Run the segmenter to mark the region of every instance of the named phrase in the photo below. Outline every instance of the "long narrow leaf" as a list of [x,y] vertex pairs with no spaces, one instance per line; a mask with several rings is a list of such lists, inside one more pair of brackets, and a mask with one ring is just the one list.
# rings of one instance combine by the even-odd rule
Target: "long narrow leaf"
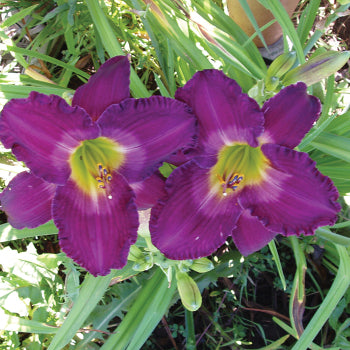
[[303,12],[300,17],[301,18],[297,28],[297,32],[300,39],[301,44],[305,43],[312,28],[320,5],[320,0],[311,0],[304,11]]
[[291,350],[304,350],[308,349],[311,343],[328,319],[340,300],[348,289],[350,284],[350,258],[345,247],[338,245],[336,245],[340,260],[340,263],[337,275],[326,297],[311,320],[308,324],[300,338]]
[[13,240],[26,238],[46,235],[57,234],[58,231],[52,220],[50,222],[33,229],[29,229],[27,228],[20,230],[14,228],[9,224],[7,223],[0,225],[0,242],[12,241]]
[[47,325],[33,320],[29,320],[14,316],[7,315],[1,308],[0,311],[0,329],[3,330],[17,332],[33,333],[40,334],[53,334],[57,332],[58,328]]
[[318,127],[313,128],[305,137],[302,141],[298,146],[298,149],[301,150],[307,146],[318,136],[325,130],[334,119],[336,116],[337,115],[333,115],[326,120]]
[[13,14],[2,23],[0,27],[3,28],[9,27],[14,24],[18,22],[24,18],[25,17],[31,14],[34,10],[39,4],[36,4],[29,7],[23,9],[18,12]]
[[[101,40],[106,50],[111,57],[121,55],[125,55],[106,17],[103,12],[99,3],[97,0],[86,0],[86,3],[89,9],[91,17],[96,28],[99,34]],[[130,88],[133,93],[135,97],[148,97],[150,94],[142,83],[133,69],[131,69],[130,76]]]
[[83,326],[86,319],[101,299],[107,289],[112,278],[116,273],[116,271],[106,276],[100,277],[95,277],[91,275],[87,275],[81,287],[80,293],[66,319],[50,344],[48,350],[55,350],[62,349],[74,336],[79,329]]
[[254,62],[259,66],[259,68],[266,72],[266,65],[257,47],[242,29],[218,6],[212,1],[193,0],[191,3],[194,3],[195,11],[199,13],[201,17],[205,18],[209,22],[215,27],[216,27],[233,38],[233,41],[238,43],[245,51],[250,60]]
[[343,160],[350,162],[350,138],[348,138],[325,132],[324,132],[311,142],[311,145],[320,150],[326,153]]
[[174,279],[169,288],[167,279],[163,272],[158,268],[151,278],[147,280],[139,294],[138,297],[117,329],[115,334],[109,337],[106,343],[102,346],[101,350],[120,350],[124,349],[133,350],[137,350],[141,348],[163,316],[168,308],[174,293],[176,286]]
[[267,47],[267,45],[263,36],[261,30],[258,25],[254,16],[254,15],[251,10],[248,3],[247,4],[247,0],[239,0],[239,2],[245,13],[255,30],[255,31],[259,37],[259,38],[265,47]]
[[286,282],[282,267],[282,266],[277,249],[274,239],[269,244],[269,248],[276,265],[281,282],[284,290],[286,290]]
[[50,95],[48,94],[53,94],[61,96],[68,92],[75,92],[72,90],[68,89],[56,88],[53,84],[52,87],[29,86],[17,85],[4,84],[0,84],[0,98],[4,98],[5,100],[9,100],[13,98],[27,98],[31,91],[36,91],[45,94]]
[[[348,237],[342,236],[332,232],[332,231],[325,227],[321,228],[316,229],[316,235],[333,243],[336,244],[344,246],[350,246],[350,238]],[[333,226],[338,228],[350,226],[350,221],[349,222],[341,223]]]
[[[107,314],[105,314],[103,320],[102,319],[100,323],[94,324],[95,329],[103,329],[106,325],[107,327],[108,323],[111,319],[111,318],[115,316],[119,310],[122,310],[125,305],[126,304],[141,290],[141,286],[140,286],[134,290],[127,297],[123,299],[117,304],[115,308],[114,308]],[[89,342],[93,340],[96,336],[98,332],[90,332],[84,339],[83,341],[78,344],[77,349],[78,350],[83,350],[87,347]]]
[[288,14],[280,1],[272,0],[259,0],[263,5],[270,10],[292,42],[298,58],[300,64],[304,63],[305,59],[302,46],[299,38],[292,22]]
[[91,76],[90,75],[77,68],[52,57],[49,56],[38,52],[14,46],[10,46],[12,47],[8,47],[8,50],[12,52],[18,53],[23,55],[36,58],[70,70],[78,75],[87,79]]

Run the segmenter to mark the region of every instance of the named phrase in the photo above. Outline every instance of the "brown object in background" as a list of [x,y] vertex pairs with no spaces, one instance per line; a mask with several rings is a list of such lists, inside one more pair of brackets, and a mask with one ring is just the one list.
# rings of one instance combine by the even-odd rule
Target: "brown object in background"
[[[256,32],[245,12],[241,6],[238,0],[227,0],[228,9],[230,16],[245,32],[249,37]],[[260,28],[269,22],[274,19],[272,13],[263,6],[256,0],[246,0],[254,16],[259,27]],[[276,42],[282,35],[282,29],[279,24],[275,22],[265,30],[262,32],[267,45],[270,45]],[[280,0],[282,4],[285,8],[290,17],[295,9],[299,1],[300,0]],[[255,37],[253,41],[259,47],[264,47],[259,37]]]

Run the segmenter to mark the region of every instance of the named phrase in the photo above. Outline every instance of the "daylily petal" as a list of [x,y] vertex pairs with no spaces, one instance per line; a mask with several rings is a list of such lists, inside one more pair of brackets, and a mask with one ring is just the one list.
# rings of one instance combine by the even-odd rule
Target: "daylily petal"
[[277,234],[273,232],[264,227],[261,222],[257,218],[250,215],[249,210],[244,210],[238,220],[236,228],[232,232],[233,241],[240,252],[245,256],[246,256],[261,249],[273,239]]
[[291,148],[296,147],[311,128],[313,124],[317,119],[321,110],[321,105],[319,101],[316,97],[307,94],[307,86],[301,82],[295,85],[291,85],[283,89],[272,98],[265,102],[262,109],[265,117],[265,130],[261,138],[261,143],[274,143]]
[[264,154],[270,162],[265,178],[261,184],[257,185],[244,187],[239,199],[241,205],[251,211],[251,215],[256,216],[269,230],[286,235],[293,234],[313,234],[316,227],[327,225],[333,225],[337,218],[337,213],[340,209],[340,205],[336,201],[338,197],[338,193],[331,180],[316,169],[315,164],[306,153],[297,152],[281,146],[270,144],[266,144],[261,147]]
[[129,86],[130,82],[129,78],[130,72],[130,64],[128,58],[125,56],[117,56],[110,59],[103,64],[94,75],[92,75],[87,83],[79,87],[76,91],[73,98],[72,103],[73,107],[77,105],[85,109],[94,121],[96,121],[106,108],[111,105],[118,103],[130,96]]
[[32,92],[27,99],[14,99],[6,104],[1,114],[0,125],[0,139],[6,148],[11,148],[18,160],[23,160],[33,173],[33,174],[44,179],[44,180],[58,184],[64,184],[70,173],[68,159],[74,148],[78,146],[81,140],[94,138],[98,136],[99,132],[98,126],[94,124],[91,119],[84,110],[78,107],[72,108],[61,97],[53,95],[49,96],[35,92]]
[[143,210],[148,209],[152,207],[156,204],[158,199],[164,197],[166,193],[165,190],[165,182],[166,178],[158,171],[157,171],[146,179],[139,182],[132,183],[131,186],[136,195],[136,199],[135,201],[137,206],[139,210]]
[[8,222],[14,227],[18,229],[22,229],[26,227],[30,228],[34,228],[43,224],[51,219],[51,204],[56,189],[56,185],[44,181],[28,172],[21,172],[11,180],[9,184],[0,195],[1,206],[3,211],[5,211],[8,217]]
[[109,187],[104,194],[98,193],[87,194],[80,189],[75,182],[69,179],[66,185],[58,187],[53,203],[53,215],[54,221],[59,230],[60,245],[63,251],[80,265],[85,268],[93,275],[107,275],[113,268],[118,269],[123,267],[126,263],[130,245],[135,243],[137,237],[138,217],[136,206],[134,202],[134,193],[122,176],[114,171]]
[[164,198],[152,209],[150,223],[150,230],[153,244],[168,258],[177,260],[198,258],[209,255],[224,243],[234,227],[241,211],[235,196],[222,197],[217,195],[217,189],[211,190],[209,182],[209,169],[200,168],[193,160],[172,171],[167,181],[166,190],[168,195]]
[[193,110],[199,121],[199,146],[206,154],[216,154],[223,145],[230,145],[233,143],[247,143],[255,148],[258,144],[256,138],[262,133],[264,120],[263,115],[257,103],[241,92],[241,89],[235,81],[225,76],[223,72],[215,70],[205,70],[196,73],[191,80],[188,81],[185,86],[177,90],[175,97],[189,105]]
[[185,147],[191,147],[195,144],[196,128],[196,121],[194,116],[186,105],[173,99],[157,96],[141,99],[128,99],[117,105],[110,106],[103,114],[98,121],[102,135],[112,139],[120,144],[125,154],[125,161],[122,166],[118,171],[126,177],[129,182],[137,182],[151,175],[159,166],[162,162],[167,160],[172,154]]

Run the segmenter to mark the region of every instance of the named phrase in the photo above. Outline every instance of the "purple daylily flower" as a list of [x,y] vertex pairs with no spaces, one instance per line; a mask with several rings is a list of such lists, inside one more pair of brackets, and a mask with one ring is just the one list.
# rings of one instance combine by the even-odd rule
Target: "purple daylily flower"
[[1,195],[1,203],[11,225],[19,229],[26,227],[33,228],[39,226],[52,218],[59,230],[60,246],[65,253],[94,275],[105,275],[113,268],[122,268],[126,263],[130,245],[136,241],[139,222],[135,197],[141,208],[155,203],[155,193],[161,195],[163,180],[156,171],[160,164],[184,147],[192,147],[196,131],[195,117],[185,104],[176,100],[159,96],[137,99],[129,98],[129,79],[130,67],[127,57],[119,56],[108,60],[90,80],[76,91],[71,108],[60,96],[47,96],[33,91],[27,99],[15,99],[8,102],[1,113],[0,124],[0,139],[6,148],[11,148],[18,159],[24,161],[30,171],[21,173],[15,177]]
[[199,121],[199,144],[195,157],[173,171],[166,183],[167,195],[162,198],[152,210],[150,224],[152,240],[155,246],[170,259],[194,259],[211,254],[231,236],[242,254],[247,255],[262,248],[279,233],[286,235],[313,234],[315,229],[320,226],[334,224],[341,205],[337,204],[338,193],[331,180],[319,172],[307,154],[293,150],[309,130],[319,115],[321,106],[318,99],[306,93],[306,85],[302,83],[287,87],[265,103],[261,110],[256,102],[243,93],[237,83],[216,69],[198,72],[183,88],[177,89],[176,98],[191,106]]

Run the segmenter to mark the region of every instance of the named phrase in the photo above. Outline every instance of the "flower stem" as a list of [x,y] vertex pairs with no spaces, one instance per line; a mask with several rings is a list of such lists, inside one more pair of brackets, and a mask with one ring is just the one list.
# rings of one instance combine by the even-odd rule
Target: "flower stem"
[[185,314],[186,334],[186,350],[196,350],[196,346],[195,333],[194,325],[193,312],[186,309],[185,310]]

